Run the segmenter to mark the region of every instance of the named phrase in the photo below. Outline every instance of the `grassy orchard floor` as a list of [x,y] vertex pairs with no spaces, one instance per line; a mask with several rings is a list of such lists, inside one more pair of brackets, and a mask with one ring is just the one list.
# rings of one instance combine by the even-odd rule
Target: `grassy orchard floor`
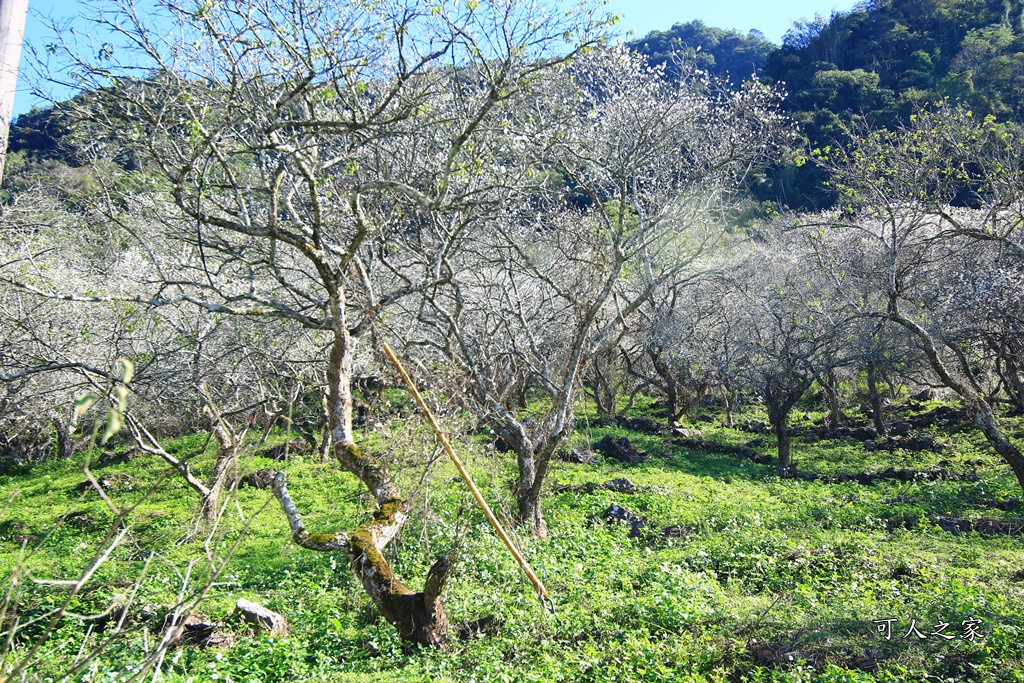
[[[934,515],[1006,517],[1024,516],[983,507],[981,501],[1021,495],[1013,476],[972,433],[935,433],[949,446],[944,454],[867,453],[855,442],[794,440],[794,459],[800,470],[827,473],[931,468],[944,459],[952,471],[978,470],[980,481],[880,482],[872,486],[780,480],[771,465],[672,447],[664,438],[580,423],[575,439],[584,446],[606,434],[628,437],[653,456],[638,466],[557,464],[550,479],[557,484],[600,482],[623,476],[652,490],[630,496],[606,491],[549,495],[544,502],[551,538],[541,542],[519,538],[530,561],[558,602],[557,622],[542,612],[532,590],[442,459],[424,475],[424,454],[437,454],[413,419],[364,435],[365,447],[385,451],[415,507],[408,524],[388,552],[398,576],[418,590],[434,557],[465,532],[457,568],[445,596],[453,624],[493,614],[502,623],[494,635],[453,643],[451,652],[405,654],[392,627],[379,619],[341,557],[307,551],[293,545],[275,502],[259,513],[200,612],[241,631],[229,618],[237,598],[248,597],[286,615],[293,631],[285,638],[242,636],[233,648],[178,648],[168,655],[165,680],[492,681],[798,681],[945,680],[1024,681],[1024,543],[1020,537],[948,534],[929,520]],[[75,526],[65,523],[29,562],[37,577],[72,578],[101,539],[113,517],[95,493],[76,490],[84,478],[81,460],[40,465],[26,474],[0,477],[3,501],[18,491],[0,523],[0,571],[7,573],[23,536],[46,532],[62,512],[83,512]],[[150,550],[158,552],[136,604],[171,604],[188,561],[202,556],[202,540],[179,544],[197,499],[182,481],[170,476],[132,514],[131,535],[71,610],[83,613],[103,605],[138,575]],[[310,530],[353,529],[368,510],[366,496],[334,465],[299,456],[287,462],[290,488]],[[477,439],[459,442],[487,498],[508,515],[513,464]],[[94,469],[96,475],[124,473],[132,478],[110,492],[119,505],[135,500],[166,471],[156,460],[146,457]],[[123,681],[146,644],[140,634],[110,650],[83,680]],[[85,628],[70,620],[44,649],[43,664],[33,671],[40,680],[76,657]],[[269,492],[243,487],[226,510],[224,547],[271,496]],[[628,527],[595,521],[613,501],[649,519],[649,529],[630,540]],[[754,435],[698,422],[706,440],[742,445]],[[913,618],[927,635],[942,621],[953,639],[904,637]],[[966,618],[980,618],[982,636],[971,642],[960,637]],[[243,471],[283,466],[265,457],[245,456]],[[877,633],[873,619],[896,618],[889,642]],[[34,605],[52,604],[58,594],[32,587]],[[172,443],[180,452],[203,443],[198,435]],[[661,528],[681,526],[682,538],[664,539]],[[192,576],[203,578],[203,563],[193,566]],[[1024,426],[1007,419],[1011,432]],[[209,459],[194,466],[201,474]]]

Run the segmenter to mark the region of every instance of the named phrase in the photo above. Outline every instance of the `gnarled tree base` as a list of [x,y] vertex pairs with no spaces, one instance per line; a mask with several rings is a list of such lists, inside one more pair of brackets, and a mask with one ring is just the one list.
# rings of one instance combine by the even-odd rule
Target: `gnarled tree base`
[[304,528],[298,511],[290,497],[284,482],[284,473],[278,473],[274,480],[273,489],[288,519],[295,543],[305,548],[318,551],[340,551],[345,553],[354,571],[372,600],[386,620],[396,628],[404,642],[430,646],[444,646],[449,624],[440,598],[450,572],[450,561],[444,557],[439,558],[430,569],[422,592],[413,592],[396,578],[381,551],[396,534],[406,519],[404,504],[400,498],[392,499],[382,504],[374,513],[372,521],[354,532],[310,533]]

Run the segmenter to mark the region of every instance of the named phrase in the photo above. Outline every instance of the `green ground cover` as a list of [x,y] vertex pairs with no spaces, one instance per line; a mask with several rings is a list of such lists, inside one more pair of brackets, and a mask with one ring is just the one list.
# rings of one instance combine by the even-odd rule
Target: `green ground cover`
[[[868,452],[857,442],[795,438],[794,459],[800,471],[832,474],[943,467],[978,479],[823,483],[779,478],[772,464],[675,446],[671,438],[602,425],[592,414],[579,418],[574,443],[586,448],[607,434],[627,437],[650,457],[633,466],[603,459],[593,466],[558,462],[551,485],[576,485],[626,477],[642,489],[633,495],[604,490],[551,493],[544,501],[551,536],[543,541],[517,536],[529,560],[557,600],[557,619],[543,612],[531,588],[422,429],[396,421],[363,434],[365,446],[386,454],[412,504],[410,520],[387,552],[399,577],[417,590],[436,556],[460,546],[454,575],[445,596],[452,624],[494,615],[493,631],[452,642],[449,651],[405,652],[393,629],[379,618],[340,555],[314,553],[291,544],[284,518],[266,490],[242,487],[232,495],[217,531],[182,542],[198,501],[192,490],[150,455],[104,465],[91,453],[93,475],[109,477],[108,497],[118,509],[136,503],[124,541],[69,609],[90,614],[128,591],[149,563],[134,604],[155,609],[176,602],[183,585],[202,583],[246,530],[199,610],[236,638],[231,647],[175,647],[162,665],[163,681],[331,681],[1024,681],[1024,542],[1015,534],[950,533],[935,523],[936,517],[1016,519],[1024,512],[991,507],[1021,494],[1013,476],[971,431],[933,431],[946,446],[944,453]],[[22,546],[39,548],[24,560],[37,580],[75,578],[101,544],[116,516],[94,491],[82,488],[84,455],[0,477],[0,496],[7,504],[0,522],[0,572],[8,577]],[[308,453],[291,453],[286,463],[268,458],[268,446],[286,439],[283,435],[242,459],[242,471],[286,468],[293,496],[311,530],[352,530],[368,512],[368,500],[353,478]],[[512,503],[513,462],[478,435],[457,440],[486,496],[506,519]],[[102,637],[93,623],[66,618],[41,650],[34,679],[51,679]],[[116,643],[75,678],[90,681],[124,681],[159,634],[158,619]],[[240,596],[285,614],[292,629],[288,637],[255,636],[230,616]],[[26,583],[22,602],[26,619],[61,601],[65,587]],[[740,445],[757,435],[721,426],[721,415],[713,423],[694,421],[705,441]],[[643,517],[646,523],[630,538],[630,525],[606,523],[601,515],[614,502]],[[202,445],[205,434],[170,442],[179,453]],[[193,465],[200,475],[213,459],[207,454]],[[875,621],[891,619],[888,641]],[[821,416],[799,414],[798,428]],[[739,421],[764,419],[751,409]],[[757,449],[771,454],[770,436]],[[39,631],[23,630],[26,645]],[[1011,434],[1023,425],[1005,420]],[[925,638],[909,633],[913,622]]]

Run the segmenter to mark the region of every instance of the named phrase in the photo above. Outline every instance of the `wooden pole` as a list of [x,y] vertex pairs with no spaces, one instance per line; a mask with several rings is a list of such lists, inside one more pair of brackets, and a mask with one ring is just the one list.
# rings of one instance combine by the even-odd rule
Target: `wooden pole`
[[381,345],[385,354],[399,373],[417,404],[425,416],[427,421],[452,461],[493,528],[534,586],[546,608],[553,612],[553,602],[545,587],[515,546],[483,498],[465,467],[437,423],[433,415],[394,352],[385,341]]
[[24,35],[24,29],[28,5],[28,0],[0,0],[0,183],[2,183],[9,132],[12,121],[13,109],[17,83],[18,70]]

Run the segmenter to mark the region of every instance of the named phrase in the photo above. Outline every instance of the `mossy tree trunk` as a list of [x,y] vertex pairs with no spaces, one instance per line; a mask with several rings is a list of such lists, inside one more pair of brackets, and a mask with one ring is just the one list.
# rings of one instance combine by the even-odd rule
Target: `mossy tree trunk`
[[62,419],[58,418],[53,421],[57,436],[57,457],[61,460],[66,460],[71,458],[74,454],[76,447],[74,436],[77,426],[78,418],[72,409],[66,422]]
[[367,486],[376,504],[371,521],[353,532],[310,533],[305,529],[299,512],[287,490],[283,473],[276,474],[273,489],[290,524],[293,540],[302,547],[318,551],[340,551],[346,555],[354,572],[382,616],[395,627],[404,642],[430,646],[443,646],[450,626],[440,598],[450,571],[449,559],[440,557],[429,570],[422,592],[412,591],[396,578],[382,552],[403,526],[407,518],[406,505],[397,486],[377,459],[361,450],[353,441],[351,396],[352,340],[347,330],[340,324],[336,329],[328,360],[328,427],[330,431],[332,453],[342,466]]

